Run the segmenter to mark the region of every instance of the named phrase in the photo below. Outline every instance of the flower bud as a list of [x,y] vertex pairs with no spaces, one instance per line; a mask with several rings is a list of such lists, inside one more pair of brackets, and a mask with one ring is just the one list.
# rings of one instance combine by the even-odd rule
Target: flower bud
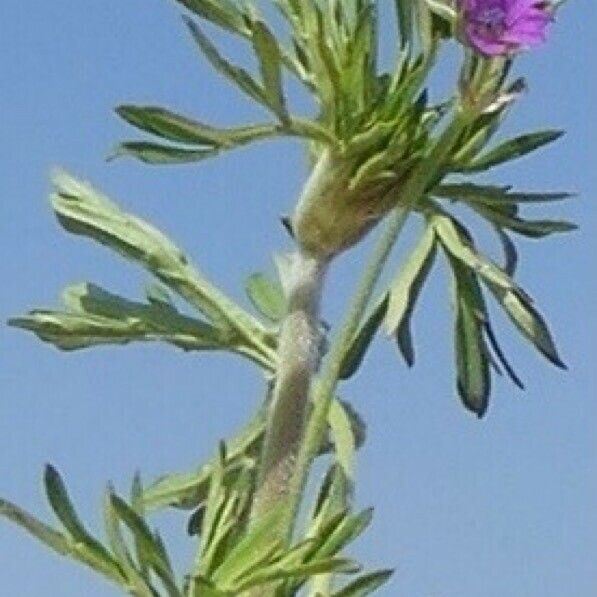
[[391,191],[396,187],[397,178],[371,180],[353,187],[354,174],[359,164],[355,160],[336,155],[330,150],[326,150],[321,153],[299,200],[291,222],[294,237],[304,251],[322,258],[328,259],[354,245],[365,236],[394,205],[396,195]]

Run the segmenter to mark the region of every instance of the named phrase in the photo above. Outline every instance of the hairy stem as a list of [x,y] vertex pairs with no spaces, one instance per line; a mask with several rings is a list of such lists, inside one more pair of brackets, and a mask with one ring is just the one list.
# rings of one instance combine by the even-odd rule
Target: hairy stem
[[[251,519],[256,520],[276,507],[288,501],[294,503],[298,497],[289,495],[290,483],[303,436],[311,382],[320,361],[320,300],[327,262],[299,251],[294,256],[288,290],[288,309],[280,330],[276,377],[270,409],[268,414],[259,475]],[[272,528],[272,536],[287,541],[287,528],[284,524],[280,529]]]
[[457,108],[454,118],[437,140],[429,154],[419,164],[401,191],[397,207],[389,217],[388,222],[374,250],[353,298],[344,323],[331,347],[323,372],[314,387],[313,407],[290,484],[289,495],[295,500],[288,504],[284,522],[288,535],[292,532],[300,500],[311,464],[326,433],[328,412],[340,377],[342,365],[353,338],[358,329],[391,251],[395,244],[413,207],[419,202],[426,192],[429,185],[443,169],[453,147],[469,121],[471,115]]

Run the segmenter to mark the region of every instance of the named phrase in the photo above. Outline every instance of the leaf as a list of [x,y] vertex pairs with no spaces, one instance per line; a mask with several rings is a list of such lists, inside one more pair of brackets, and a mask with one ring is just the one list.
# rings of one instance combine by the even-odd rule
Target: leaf
[[128,527],[139,546],[140,550],[140,555],[147,565],[156,570],[160,576],[171,574],[169,562],[164,559],[161,548],[157,543],[153,534],[140,515],[135,512],[127,503],[114,493],[110,495],[111,505],[121,521]]
[[146,268],[163,283],[184,298],[221,329],[228,329],[232,326],[241,334],[245,345],[238,348],[244,354],[257,356],[270,350],[264,346],[264,330],[260,323],[239,307],[211,284],[190,265],[185,255],[161,232],[143,220],[123,211],[115,204],[88,184],[77,180],[63,172],[58,171],[53,178],[55,190],[51,197],[52,206],[61,225],[69,232],[91,238]]
[[333,593],[332,597],[365,597],[375,591],[388,581],[393,574],[394,570],[379,570],[361,576],[347,585],[337,592]]
[[10,521],[16,524],[57,553],[62,556],[69,555],[71,550],[68,539],[62,534],[35,518],[19,507],[6,500],[0,499],[0,515]]
[[271,566],[263,568],[254,572],[236,585],[236,590],[240,592],[275,581],[299,578],[307,578],[322,574],[336,573],[337,574],[352,574],[360,571],[360,566],[352,560],[344,558],[329,558],[306,563],[286,568],[275,564]]
[[328,422],[330,426],[332,439],[335,447],[335,456],[345,475],[349,482],[353,480],[354,474],[354,461],[356,449],[356,444],[353,432],[351,419],[340,400],[335,399],[331,401],[328,417]]
[[541,315],[533,305],[531,300],[526,294],[519,291],[503,289],[486,281],[488,287],[521,333],[551,362],[559,368],[566,369],[567,367],[560,357],[554,341],[547,325]]
[[176,0],[181,4],[199,16],[233,33],[236,33],[246,37],[250,36],[251,32],[247,26],[243,15],[232,0]]
[[62,534],[37,519],[19,507],[5,500],[0,499],[0,516],[16,524],[56,553],[62,556],[67,556],[79,561],[114,582],[123,585],[125,581],[121,570],[116,562],[109,555],[107,559],[103,554],[83,543],[73,541],[73,539]]
[[69,498],[66,488],[57,470],[52,465],[47,465],[45,469],[44,480],[45,489],[50,504],[57,517],[72,537],[77,541],[92,545],[97,545],[98,543],[86,530],[80,521]]
[[207,579],[199,575],[192,576],[191,583],[192,583],[191,588],[190,597],[234,597],[234,593],[227,591],[222,591],[218,589]]
[[492,261],[478,252],[474,246],[470,235],[466,229],[452,217],[445,213],[438,211],[431,216],[431,220],[438,237],[446,251],[484,279],[500,288],[507,289],[516,288],[516,285],[510,277]]
[[470,164],[457,165],[457,171],[462,172],[481,172],[489,169],[493,167],[521,157],[533,151],[558,139],[563,135],[563,131],[557,130],[547,130],[520,136],[506,141],[495,148],[473,160]]
[[397,15],[400,37],[400,43],[401,49],[411,49],[412,47],[414,34],[414,21],[415,17],[414,10],[414,2],[411,0],[395,0],[396,11]]
[[269,108],[269,100],[264,90],[253,78],[247,71],[239,67],[233,65],[221,56],[217,49],[194,21],[184,16],[184,20],[200,50],[215,69],[232,82],[242,91],[257,102]]
[[279,125],[269,123],[227,128],[217,128],[175,113],[161,107],[151,106],[122,105],[116,108],[117,114],[126,121],[139,129],[173,142],[181,142],[185,144],[227,149],[279,134]]
[[135,592],[131,594],[137,594],[144,597],[152,597],[154,593],[145,570],[141,571],[137,569],[120,528],[120,520],[113,506],[112,501],[113,490],[110,486],[104,495],[104,505],[103,509],[105,530],[109,545],[112,551],[115,555],[126,576],[128,583]]
[[506,229],[531,238],[541,238],[556,233],[564,233],[574,231],[579,227],[576,224],[562,220],[527,220],[514,216],[510,216],[494,209],[486,208],[479,206],[473,208],[481,215],[502,229]]
[[507,186],[502,186],[484,185],[472,183],[445,183],[434,188],[431,194],[437,197],[443,197],[455,200],[481,202],[490,206],[500,206],[505,203],[524,203],[551,202],[563,200],[574,196],[573,194],[565,192],[511,192],[511,187]]
[[373,508],[368,508],[356,514],[345,515],[340,518],[339,522],[332,527],[323,526],[319,531],[315,538],[320,544],[314,553],[313,557],[317,559],[331,557],[337,555],[347,546],[360,536],[371,523],[373,515]]
[[503,269],[509,276],[513,277],[516,271],[518,263],[518,255],[516,247],[514,243],[508,235],[499,227],[495,226],[494,228],[502,246],[504,255],[504,262]]
[[93,284],[84,283],[68,287],[63,294],[63,300],[69,311],[63,312],[36,310],[26,316],[9,320],[10,325],[32,331],[41,339],[63,350],[75,350],[103,344],[125,344],[135,341],[164,341],[186,350],[220,349],[226,347],[220,331],[204,322],[181,315],[172,306],[163,303],[143,304],[127,300],[111,293]]
[[286,300],[283,289],[280,284],[269,279],[265,274],[260,273],[256,273],[249,276],[245,283],[245,290],[254,307],[263,315],[272,321],[277,322],[283,318],[286,310]]
[[401,353],[409,366],[414,365],[414,351],[410,326],[410,322],[415,305],[418,298],[435,260],[437,243],[435,231],[433,226],[427,226],[416,247],[412,250],[397,277],[390,285],[388,307],[383,325],[389,334],[395,334]]
[[52,509],[69,534],[75,542],[75,550],[78,558],[110,578],[118,581],[122,578],[120,568],[108,551],[103,545],[88,533],[79,519],[70,500],[65,486],[57,470],[50,465],[46,465],[44,477],[44,483],[47,497]]
[[344,380],[353,376],[358,370],[386,314],[388,302],[388,296],[384,295],[368,316],[355,335],[348,350],[346,351],[341,368],[340,379]]
[[457,386],[459,394],[465,406],[480,418],[484,415],[487,409],[491,387],[490,363],[487,349],[483,335],[483,327],[486,309],[482,296],[482,292],[474,274],[469,270],[465,269],[456,259],[450,258],[454,281],[455,335],[455,350],[457,374]]
[[[187,474],[170,474],[160,478],[151,485],[145,488],[143,494],[144,507],[149,510],[154,510],[167,506],[174,506],[180,508],[195,508],[206,500],[209,489],[211,476],[215,466],[217,466],[217,461],[215,457],[211,462],[203,466],[197,471]],[[226,449],[229,462],[233,462],[250,454],[258,452],[260,448],[265,426],[265,406],[254,417],[241,431],[238,435],[226,443]]]
[[225,560],[214,572],[211,579],[218,584],[230,584],[251,571],[266,557],[270,557],[277,550],[281,547],[271,538],[271,528],[275,526],[278,520],[284,513],[282,508],[275,508],[253,524],[246,535],[239,541],[227,555]]
[[[311,517],[312,522],[308,536],[322,538],[327,535],[320,530],[324,528],[331,532],[329,528],[334,528],[346,515],[345,507],[341,512],[334,512],[330,515],[329,508],[330,503],[334,501],[334,496],[339,493],[343,496],[345,493],[346,479],[343,471],[337,462],[333,462],[328,468],[320,484]],[[330,522],[335,519],[334,524]]]
[[519,389],[524,390],[524,385],[523,383],[514,370],[507,359],[498,342],[492,327],[487,317],[484,326],[485,334],[495,355],[496,355],[501,365],[504,369],[511,380]]
[[257,55],[266,96],[272,109],[282,122],[287,122],[289,119],[283,88],[282,73],[282,55],[276,39],[263,21],[257,20],[252,24],[253,34],[253,46]]
[[190,149],[147,142],[124,142],[117,146],[107,160],[111,160],[123,157],[132,157],[144,163],[155,165],[174,165],[190,163],[213,157],[218,154],[218,150],[212,148],[206,149]]

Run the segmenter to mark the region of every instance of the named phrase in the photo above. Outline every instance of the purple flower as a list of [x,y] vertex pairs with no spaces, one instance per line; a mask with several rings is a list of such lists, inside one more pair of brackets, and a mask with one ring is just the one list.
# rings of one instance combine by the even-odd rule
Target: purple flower
[[553,18],[547,2],[539,0],[457,0],[458,9],[462,19],[460,30],[465,42],[479,52],[487,56],[505,55],[522,49],[536,46],[545,41],[547,26]]

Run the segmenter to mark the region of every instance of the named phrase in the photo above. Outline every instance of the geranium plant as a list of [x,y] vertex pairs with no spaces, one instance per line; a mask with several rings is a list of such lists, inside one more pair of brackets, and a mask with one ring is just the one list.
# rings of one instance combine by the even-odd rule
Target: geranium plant
[[[120,143],[111,158],[130,157],[149,164],[193,164],[256,141],[285,136],[301,138],[309,155],[310,171],[291,215],[283,220],[294,251],[276,256],[277,277],[254,273],[244,285],[256,312],[248,312],[201,273],[186,254],[156,228],[119,207],[90,184],[62,171],[54,172],[51,205],[61,226],[68,232],[99,243],[147,271],[154,279],[142,299],[129,300],[91,283],[66,288],[59,310],[36,310],[9,322],[66,351],[108,344],[160,341],[186,351],[223,350],[249,359],[264,380],[264,404],[238,436],[221,442],[211,461],[188,473],[167,474],[147,486],[136,476],[127,500],[108,488],[104,503],[105,537],[94,537],[79,520],[58,470],[48,466],[44,477],[48,500],[59,522],[51,527],[8,501],[0,500],[0,515],[19,525],[56,552],[82,563],[130,594],[141,597],[298,596],[356,597],[374,592],[390,578],[391,570],[365,571],[346,555],[350,543],[366,529],[373,512],[355,509],[353,461],[367,434],[357,404],[342,400],[343,387],[361,366],[365,353],[380,330],[395,343],[409,367],[416,361],[411,326],[418,298],[437,259],[445,259],[451,274],[452,301],[455,386],[465,408],[481,418],[488,409],[493,374],[506,374],[517,387],[523,384],[502,350],[491,322],[486,301],[494,301],[508,316],[517,332],[553,364],[564,367],[549,329],[532,298],[515,278],[518,256],[513,236],[540,238],[574,229],[570,222],[550,219],[528,219],[520,211],[567,198],[567,193],[518,190],[500,180],[490,185],[476,176],[559,139],[561,131],[543,129],[495,144],[494,135],[526,88],[525,79],[512,76],[518,54],[543,43],[556,16],[559,2],[530,0],[396,0],[396,61],[386,70],[378,62],[378,3],[374,0],[272,0],[287,28],[282,31],[268,23],[269,8],[248,0],[178,0],[185,8],[184,20],[196,49],[228,82],[269,115],[262,123],[220,128],[160,106],[120,105],[115,112],[140,133],[137,139]],[[319,307],[328,272],[337,258],[380,227],[379,237],[342,322],[331,326],[323,322]],[[196,555],[183,578],[177,578],[165,545],[148,521],[153,511],[171,507],[188,511],[183,527],[197,544]],[[460,45],[461,60],[450,97],[433,98],[426,88],[438,57],[446,46]],[[259,67],[251,73],[225,57],[205,31],[206,23],[244,41]],[[495,232],[505,253],[500,263],[486,256],[460,217],[464,207]],[[413,247],[402,256],[391,282],[380,289],[380,279],[399,235],[411,220],[419,232]],[[295,115],[285,83],[291,77],[313,97],[315,108],[310,118]],[[328,467],[316,496],[304,490],[314,460],[325,460]],[[193,316],[183,314],[176,302],[182,300],[195,310]],[[311,513],[304,524],[297,523],[297,511],[309,508]]]

